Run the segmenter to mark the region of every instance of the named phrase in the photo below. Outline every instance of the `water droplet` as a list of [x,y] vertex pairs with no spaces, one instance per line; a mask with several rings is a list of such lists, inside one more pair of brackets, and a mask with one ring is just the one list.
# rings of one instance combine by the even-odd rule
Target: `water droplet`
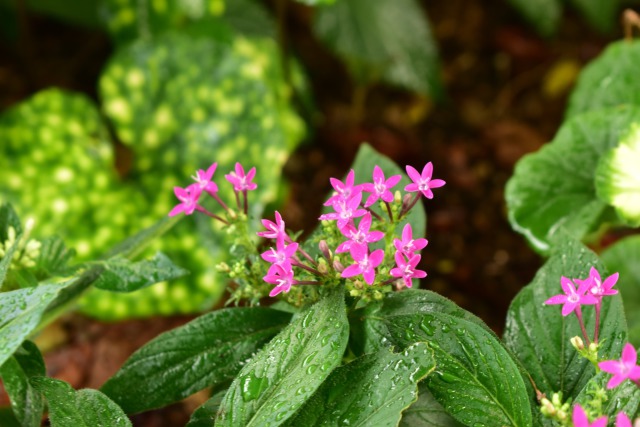
[[318,366],[319,365],[310,365],[307,369],[306,371],[309,375],[314,373],[317,370]]
[[435,332],[434,328],[431,326],[430,321],[425,320],[424,318],[420,324],[420,328],[425,334],[429,336],[433,336]]
[[303,361],[303,367],[305,367],[309,365],[313,360],[315,357],[317,353],[318,352],[313,352],[307,356]]
[[451,374],[445,372],[443,373],[439,373],[439,376],[442,381],[446,382],[451,384],[457,382],[458,378],[455,376]]
[[254,400],[259,397],[262,391],[268,387],[268,381],[266,377],[259,377],[252,372],[240,380],[242,397],[245,402],[249,401]]
[[444,324],[442,324],[441,330],[443,331],[441,332],[448,333],[450,329],[448,325]]

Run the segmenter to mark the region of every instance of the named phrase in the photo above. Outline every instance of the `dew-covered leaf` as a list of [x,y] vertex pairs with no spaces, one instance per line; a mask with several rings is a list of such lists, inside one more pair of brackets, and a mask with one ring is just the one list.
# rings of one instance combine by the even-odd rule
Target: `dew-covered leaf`
[[42,376],[46,374],[44,361],[36,345],[29,341],[25,341],[19,349],[15,352],[13,356],[0,366],[0,376],[7,394],[11,401],[14,414],[22,427],[40,427],[44,408],[44,401],[40,393],[34,390],[29,382],[30,378],[36,376]]
[[47,401],[49,409],[49,419],[52,427],[131,427],[131,422],[121,408],[99,391],[91,389],[85,389],[76,391],[67,383],[63,381],[45,377],[37,377],[31,379],[32,386],[43,394]]
[[[612,421],[619,412],[625,412],[631,419],[635,418],[640,406],[640,388],[630,381],[626,381],[612,390],[608,390],[607,399],[603,405],[602,414],[608,416]],[[575,399],[575,402],[585,407],[587,403],[592,401],[595,389],[605,389],[608,382],[612,376],[611,374],[601,371],[593,377],[592,382],[586,385],[581,391]],[[614,359],[618,360],[621,356],[619,355]]]
[[628,135],[623,137],[618,146],[607,152],[600,161],[596,171],[595,184],[598,197],[614,207],[619,215],[627,225],[634,227],[640,227],[640,122],[633,125]]
[[[571,117],[583,112],[629,104],[640,106],[640,79],[638,79],[637,65],[640,61],[640,41],[619,41],[610,44],[603,53],[583,69],[569,100],[566,116]],[[603,5],[612,2],[599,2]]]
[[113,292],[132,292],[146,287],[162,281],[171,280],[188,274],[188,272],[172,263],[170,259],[162,253],[158,252],[150,259],[134,262],[130,261],[126,258],[116,257],[98,263],[104,268],[100,276],[94,283],[94,287]]
[[346,365],[336,368],[318,390],[286,424],[291,427],[302,426],[317,426],[336,425],[390,427],[398,426],[402,411],[415,401],[418,395],[417,382],[432,372],[435,366],[432,352],[425,343],[416,343],[397,353],[392,352],[390,348],[385,348],[376,353],[362,356]]
[[601,259],[610,273],[619,272],[619,278],[615,288],[620,292],[625,311],[628,328],[629,341],[636,347],[640,347],[640,236],[635,235],[627,237],[617,242],[602,252]]
[[[575,314],[563,318],[559,305],[544,305],[544,302],[553,296],[563,293],[560,284],[560,277],[587,279],[590,268],[594,267],[600,272],[601,276],[606,277],[606,271],[594,253],[590,251],[578,242],[567,237],[554,251],[552,255],[538,272],[531,283],[520,291],[512,302],[508,312],[504,337],[505,344],[518,358],[530,374],[538,389],[549,396],[552,392],[562,391],[565,398],[576,397],[595,372],[590,362],[579,355],[569,342],[573,336],[582,336]],[[600,355],[606,359],[619,358],[622,347],[627,338],[627,329],[620,295],[613,295],[603,299],[600,333]],[[593,338],[595,319],[595,309],[591,306],[585,306],[582,311],[587,333]]]
[[527,21],[543,36],[549,36],[556,32],[559,25],[562,14],[563,3],[559,0],[508,0],[511,5],[520,12]]
[[445,411],[441,404],[437,402],[426,385],[426,381],[419,384],[419,393],[418,400],[402,413],[402,418],[399,427],[464,427],[464,425],[458,422]]
[[282,424],[296,412],[312,395],[341,361],[348,340],[349,328],[345,312],[344,291],[339,287],[304,312],[296,315],[289,326],[264,347],[245,365],[231,385],[221,405],[216,422],[220,426],[260,426],[268,424],[274,426]]
[[379,0],[373,8],[369,0],[340,0],[331,5],[319,8],[316,12],[314,31],[317,37],[344,60],[356,79],[366,85],[380,80],[437,98],[442,98],[442,90],[437,49],[424,11],[416,0]]
[[599,218],[608,211],[607,204],[597,197],[594,178],[597,165],[602,155],[612,148],[618,145],[621,136],[627,134],[632,126],[640,123],[640,107],[632,107],[628,106],[591,112],[571,118],[565,122],[551,143],[543,147],[540,151],[526,156],[520,160],[516,166],[514,174],[507,184],[505,197],[507,202],[509,220],[513,228],[523,234],[534,248],[541,252],[549,252],[551,234],[562,228],[575,238],[580,239],[599,225]]
[[129,358],[123,367],[110,379],[104,385],[101,390],[123,408],[128,413],[139,412],[163,406],[180,400],[204,388],[220,384],[233,378],[247,360],[265,343],[289,322],[291,314],[266,308],[255,307],[253,308],[236,308],[219,310],[203,315],[183,326],[162,334],[141,348]]

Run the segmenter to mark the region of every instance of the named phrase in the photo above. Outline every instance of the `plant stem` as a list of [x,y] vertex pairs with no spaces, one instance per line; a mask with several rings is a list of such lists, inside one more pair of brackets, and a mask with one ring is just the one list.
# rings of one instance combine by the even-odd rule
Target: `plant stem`
[[579,324],[580,327],[587,346],[588,348],[590,345],[590,341],[587,334],[583,320],[583,319],[580,306],[577,306],[574,312],[575,313],[577,318],[578,318]]

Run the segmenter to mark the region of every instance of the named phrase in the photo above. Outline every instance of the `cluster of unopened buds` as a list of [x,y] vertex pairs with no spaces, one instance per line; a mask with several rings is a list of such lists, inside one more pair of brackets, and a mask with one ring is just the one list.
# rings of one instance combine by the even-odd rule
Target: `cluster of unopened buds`
[[[26,222],[18,247],[14,250],[10,266],[11,269],[30,268],[36,266],[36,262],[40,254],[42,244],[39,240],[29,239],[29,235],[34,225],[33,218]],[[4,242],[0,241],[0,259],[4,258],[15,244],[18,238],[16,230],[12,225],[7,228],[7,237]]]
[[[348,279],[353,283],[352,294],[361,286],[360,275],[367,285],[377,284],[383,286],[395,283],[399,286],[412,287],[413,279],[425,278],[427,273],[417,268],[421,258],[418,252],[429,243],[423,238],[414,239],[411,225],[407,222],[402,231],[402,236],[391,241],[396,224],[402,220],[423,196],[429,199],[433,198],[432,189],[446,185],[442,179],[432,179],[433,165],[429,162],[421,172],[408,165],[406,170],[412,182],[403,188],[408,193],[402,198],[399,192],[392,192],[401,180],[401,175],[386,177],[379,166],[374,166],[372,182],[355,185],[355,173],[351,169],[344,182],[334,178],[329,179],[335,193],[324,203],[334,211],[319,216],[326,229],[333,220],[338,233],[321,240],[317,246],[324,259],[315,259],[287,234],[285,222],[279,212],[275,211],[275,222],[263,218],[262,223],[267,230],[256,233],[260,237],[275,240],[275,246],[261,254],[261,258],[271,264],[262,280],[274,286],[269,295],[273,297],[283,292],[289,292],[293,285],[315,285],[329,282],[336,277]],[[207,171],[199,170],[194,178],[196,182],[185,188],[176,187],[173,192],[181,202],[170,211],[170,217],[182,213],[189,215],[196,210],[229,225],[228,220],[210,212],[198,203],[203,191],[212,196],[233,218],[233,213],[218,196],[218,187],[212,180],[217,165],[215,162]],[[247,213],[247,192],[258,187],[252,181],[255,175],[255,167],[245,174],[243,167],[238,162],[233,173],[224,176],[233,184],[238,208]],[[376,281],[376,276],[385,258],[395,261],[394,267],[384,271],[392,277]],[[345,267],[337,254],[349,253],[353,263]],[[295,280],[294,267],[305,271],[305,277],[315,280]],[[386,237],[386,249],[372,249],[369,244],[374,244]],[[386,215],[377,213],[371,208],[377,202]],[[383,228],[385,232],[371,228],[375,217],[377,228]],[[335,254],[331,252],[329,241],[335,248]],[[241,204],[240,195],[244,198]]]
[[[614,295],[619,292],[613,288],[617,282],[619,274],[615,273],[603,281],[598,271],[592,266],[587,279],[571,279],[561,276],[561,284],[564,294],[557,295],[548,299],[544,304],[563,304],[562,315],[567,316],[573,312],[577,317],[584,340],[578,336],[571,338],[571,343],[581,355],[589,360],[600,370],[613,375],[607,383],[607,389],[614,389],[628,379],[640,388],[640,368],[637,364],[637,353],[632,344],[626,342],[619,360],[598,361],[598,341],[603,297]],[[562,422],[568,421],[568,413],[569,405],[561,402],[561,396],[557,392],[550,401],[544,397],[541,401],[543,414]],[[606,416],[602,416],[590,422],[587,413],[581,405],[576,404],[573,408],[571,420],[574,427],[607,427],[608,420]],[[593,305],[595,309],[595,323],[593,341],[590,340],[586,330],[582,313],[581,305]],[[632,427],[631,419],[623,412],[619,412],[616,418],[616,427]],[[640,427],[640,418],[634,422],[636,427]]]

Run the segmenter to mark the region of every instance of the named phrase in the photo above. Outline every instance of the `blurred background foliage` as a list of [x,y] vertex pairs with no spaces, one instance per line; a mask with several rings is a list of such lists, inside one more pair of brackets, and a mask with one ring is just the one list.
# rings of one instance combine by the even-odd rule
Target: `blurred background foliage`
[[[175,203],[172,187],[187,185],[194,171],[218,161],[218,181],[228,201],[233,195],[220,179],[236,161],[258,168],[259,191],[252,198],[252,215],[257,221],[266,205],[280,205],[288,192],[281,176],[282,167],[296,147],[313,133],[317,118],[306,70],[289,50],[283,23],[294,0],[0,0],[0,37],[18,49],[29,49],[29,30],[25,17],[32,13],[48,15],[68,23],[104,31],[110,38],[113,50],[94,83],[96,99],[55,88],[46,89],[3,112],[0,119],[0,201],[11,201],[23,218],[36,218],[35,236],[61,235],[80,260],[94,258],[118,241],[165,216]],[[342,61],[354,84],[351,95],[352,119],[361,120],[368,89],[382,82],[426,99],[422,105],[446,101],[438,49],[431,33],[432,26],[419,0],[297,0],[311,9],[309,26],[315,38]],[[222,295],[224,284],[217,276],[215,265],[233,255],[220,250],[225,230],[211,231],[212,223],[205,218],[183,221],[151,249],[166,252],[176,263],[192,272],[188,277],[161,284],[128,295],[92,290],[81,302],[82,311],[104,319],[193,312],[212,306]],[[565,1],[557,0],[504,0],[504,7],[514,7],[542,36],[552,36],[558,27]],[[592,27],[604,34],[613,30],[623,1],[572,0],[565,6],[577,10]]]

